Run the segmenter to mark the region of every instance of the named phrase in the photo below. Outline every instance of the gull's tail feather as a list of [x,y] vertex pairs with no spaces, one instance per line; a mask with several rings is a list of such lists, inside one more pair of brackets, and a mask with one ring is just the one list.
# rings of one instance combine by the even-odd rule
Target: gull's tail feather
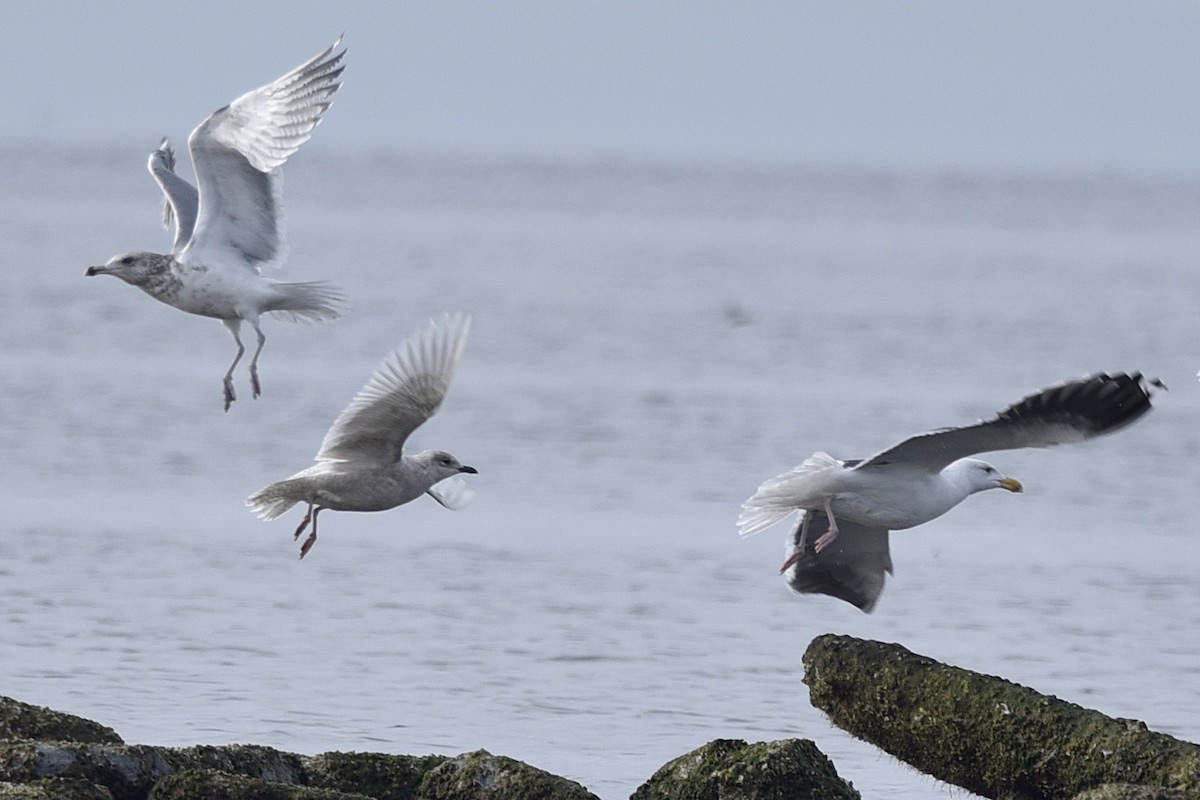
[[341,290],[329,282],[318,281],[316,282],[279,282],[271,285],[277,296],[265,309],[266,312],[279,314],[290,321],[314,322],[331,320],[340,317],[346,300]]
[[747,536],[755,534],[772,526],[799,510],[794,505],[790,504],[786,506],[777,505],[757,504],[756,497],[744,502],[737,523],[740,536]]
[[764,481],[752,497],[743,503],[737,523],[740,535],[749,536],[771,527],[802,508],[797,499],[805,494],[805,480],[815,473],[843,466],[843,462],[824,452],[817,452],[793,469]]
[[263,520],[272,520],[282,515],[299,501],[299,494],[296,490],[297,481],[290,479],[272,484],[258,491],[245,500],[245,505],[249,508]]

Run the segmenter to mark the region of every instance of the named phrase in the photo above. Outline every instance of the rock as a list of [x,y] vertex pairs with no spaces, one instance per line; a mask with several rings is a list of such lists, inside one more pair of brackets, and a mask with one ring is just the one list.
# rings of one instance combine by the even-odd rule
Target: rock
[[790,739],[752,744],[740,740],[715,740],[664,765],[632,795],[631,800],[788,800],[795,797],[816,800],[858,800],[860,794],[838,776],[832,763],[810,740]]
[[265,747],[241,745],[214,747],[170,748],[133,745],[109,745],[62,742],[0,741],[0,780],[26,783],[44,778],[82,778],[108,788],[115,800],[144,800],[156,782],[167,776],[186,769],[215,769],[281,783],[304,783],[305,773],[300,757]]
[[78,742],[108,744],[123,744],[121,737],[112,729],[87,719],[47,708],[24,703],[6,696],[0,696],[0,740],[23,739]]
[[157,782],[149,795],[149,800],[245,800],[377,800],[370,795],[344,792],[322,788],[315,788],[265,780],[215,770],[203,769],[181,771],[166,777]]
[[359,791],[379,800],[414,800],[419,797],[419,789],[426,773],[450,759],[446,756],[412,756],[371,753],[348,753],[330,752],[304,759],[309,785],[344,791]]
[[1185,790],[1129,784],[1106,784],[1087,790],[1075,796],[1072,800],[1183,800],[1189,796]]
[[896,645],[825,634],[813,640],[802,659],[812,704],[827,714],[834,724],[936,778],[987,797],[1014,800],[1038,798],[1068,798],[1111,782],[1182,789],[1185,798],[1200,798],[1200,747],[1147,729],[1143,722],[1116,719],[995,677],[945,665]]
[[0,800],[113,800],[112,794],[105,787],[93,784],[85,780],[69,779],[46,779],[28,783],[16,783],[0,782]]
[[426,773],[420,787],[420,796],[429,800],[599,800],[578,783],[551,774],[511,758],[492,755],[483,749],[450,759]]

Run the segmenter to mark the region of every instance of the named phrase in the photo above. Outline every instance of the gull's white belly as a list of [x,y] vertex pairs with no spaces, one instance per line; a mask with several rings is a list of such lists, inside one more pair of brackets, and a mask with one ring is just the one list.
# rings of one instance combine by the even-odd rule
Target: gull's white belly
[[849,483],[831,494],[831,503],[835,516],[860,524],[886,528],[892,530],[904,529],[925,523],[945,513],[963,500],[967,495],[929,475],[911,476],[890,475],[875,481],[874,476],[861,473],[850,473],[853,477]]
[[232,319],[242,316],[242,307],[255,305],[257,292],[250,281],[244,281],[219,270],[209,270],[203,267],[186,267],[182,268],[183,285],[174,300],[174,305],[183,310],[194,314],[224,319]]

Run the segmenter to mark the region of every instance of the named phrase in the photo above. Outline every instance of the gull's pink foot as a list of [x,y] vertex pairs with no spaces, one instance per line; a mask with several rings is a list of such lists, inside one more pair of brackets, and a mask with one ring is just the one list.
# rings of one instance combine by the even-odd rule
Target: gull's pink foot
[[826,497],[823,502],[823,507],[829,522],[829,526],[826,532],[815,541],[814,545],[814,550],[818,554],[836,538],[839,532],[836,519],[833,510],[831,497]]
[[294,541],[297,540],[312,520],[313,512],[311,504],[307,513],[294,533]]
[[303,559],[309,550],[311,549],[317,538],[317,535],[315,529],[307,538],[301,547],[299,559]]
[[831,521],[831,525],[828,531],[821,536],[817,538],[814,544],[814,551],[819,554],[824,549],[836,538],[839,532],[837,528]]

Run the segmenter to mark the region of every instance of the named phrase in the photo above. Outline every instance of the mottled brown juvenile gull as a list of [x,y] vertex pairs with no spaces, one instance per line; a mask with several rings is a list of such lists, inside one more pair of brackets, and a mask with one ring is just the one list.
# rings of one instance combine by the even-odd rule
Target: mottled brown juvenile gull
[[427,330],[405,341],[379,365],[372,377],[327,431],[314,465],[285,480],[267,486],[247,499],[246,504],[264,520],[273,520],[301,501],[309,507],[293,538],[297,539],[311,521],[312,531],[300,549],[302,559],[317,539],[317,516],[321,510],[354,511],[381,511],[405,504],[427,493],[451,511],[463,507],[472,493],[457,476],[478,471],[462,464],[453,456],[441,450],[427,450],[406,456],[402,450],[410,434],[438,410],[465,346],[471,319],[457,313],[432,323]]
[[286,247],[281,218],[281,167],[311,135],[340,86],[343,56],[340,40],[278,80],[246,94],[211,115],[192,131],[188,142],[199,190],[174,173],[174,155],[166,139],[151,156],[148,167],[162,189],[177,228],[172,253],[130,252],[112,257],[105,265],[88,267],[86,275],[110,274],[185,312],[220,319],[233,337],[238,351],[223,380],[224,406],[226,412],[235,398],[232,376],[245,351],[239,332],[243,320],[254,328],[258,343],[249,366],[253,397],[262,394],[256,365],[266,340],[259,323],[260,315],[274,313],[291,320],[320,321],[338,317],[342,293],[326,282],[284,282],[262,276],[262,265],[283,263]]
[[866,460],[841,461],[821,451],[791,470],[767,481],[743,504],[737,527],[743,536],[760,532],[798,511],[804,514],[790,536],[789,555],[781,569],[795,592],[828,594],[847,601],[867,612],[872,610],[892,567],[888,546],[888,531],[918,526],[944,514],[973,493],[997,487],[1020,493],[1022,484],[970,455],[991,451],[1048,446],[1085,440],[1121,429],[1151,410],[1151,389],[1165,387],[1156,379],[1147,380],[1138,373],[1096,374],[1039,391],[1002,410],[995,418],[965,427],[941,429],[911,437]]

